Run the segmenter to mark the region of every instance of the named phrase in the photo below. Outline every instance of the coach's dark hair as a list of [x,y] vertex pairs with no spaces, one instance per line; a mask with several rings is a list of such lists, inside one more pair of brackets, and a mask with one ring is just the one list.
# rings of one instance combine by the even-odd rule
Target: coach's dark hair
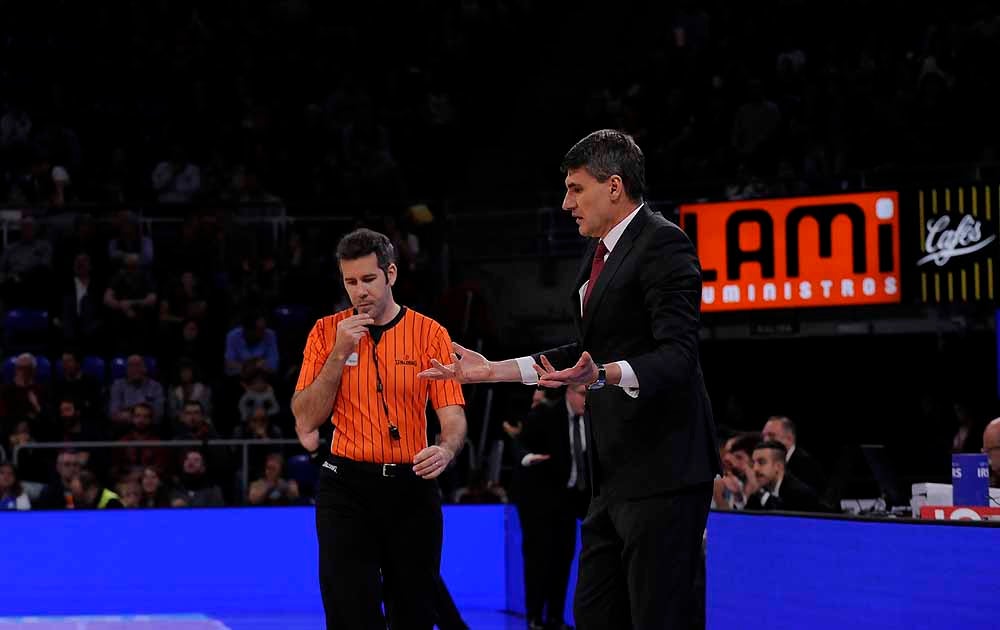
[[389,238],[383,234],[367,228],[359,228],[345,235],[338,243],[336,253],[338,261],[347,260],[355,260],[374,253],[379,267],[385,273],[387,278],[389,265],[395,262],[394,249]]
[[642,200],[645,190],[644,155],[631,136],[621,131],[606,129],[593,132],[576,143],[564,156],[561,166],[562,172],[583,167],[599,182],[605,182],[613,175],[618,175],[622,180],[626,194],[633,200]]

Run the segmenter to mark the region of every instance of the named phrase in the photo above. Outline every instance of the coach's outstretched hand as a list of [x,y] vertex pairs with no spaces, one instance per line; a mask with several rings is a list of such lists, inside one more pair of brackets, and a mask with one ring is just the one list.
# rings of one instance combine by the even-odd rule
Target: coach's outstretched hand
[[598,368],[588,351],[584,351],[576,364],[570,368],[558,371],[543,354],[540,358],[542,365],[535,364],[534,368],[538,376],[538,386],[550,388],[557,388],[569,385],[580,384],[589,385],[597,379]]
[[463,347],[457,343],[453,342],[451,356],[453,363],[445,365],[432,358],[431,363],[432,367],[419,373],[418,377],[434,380],[454,380],[460,383],[470,383],[489,382],[493,376],[492,364],[481,354]]

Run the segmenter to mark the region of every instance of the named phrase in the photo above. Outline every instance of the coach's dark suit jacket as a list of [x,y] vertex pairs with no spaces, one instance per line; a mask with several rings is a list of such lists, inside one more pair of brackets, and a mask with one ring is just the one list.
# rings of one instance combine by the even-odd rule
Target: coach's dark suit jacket
[[701,270],[692,243],[679,227],[643,205],[614,247],[594,287],[585,313],[580,317],[579,289],[588,278],[597,241],[590,242],[570,297],[579,340],[544,353],[558,370],[572,366],[586,349],[598,364],[628,360],[639,382],[639,397],[630,398],[622,388],[610,385],[588,393],[589,452],[594,491],[604,502],[647,496],[712,481],[721,468],[717,452],[714,423],[699,360],[699,314],[701,298]]

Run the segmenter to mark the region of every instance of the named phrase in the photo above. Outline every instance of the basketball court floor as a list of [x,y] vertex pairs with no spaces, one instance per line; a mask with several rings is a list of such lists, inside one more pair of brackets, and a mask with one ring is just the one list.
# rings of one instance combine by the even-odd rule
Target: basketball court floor
[[[286,614],[270,616],[255,615],[251,616],[225,615],[215,617],[197,614],[184,615],[79,616],[63,617],[0,617],[0,630],[276,630],[323,630],[324,622],[321,616],[313,614],[306,615]],[[500,611],[478,610],[468,610],[462,612],[466,623],[475,630],[523,630],[526,626],[523,618]]]

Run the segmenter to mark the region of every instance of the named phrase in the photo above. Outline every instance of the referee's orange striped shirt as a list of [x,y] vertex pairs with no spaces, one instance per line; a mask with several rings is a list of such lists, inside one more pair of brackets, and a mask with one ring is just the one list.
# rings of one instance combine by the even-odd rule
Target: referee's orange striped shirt
[[[364,335],[359,342],[356,357],[352,356],[344,367],[331,418],[335,428],[331,448],[331,454],[359,461],[381,463],[412,463],[414,455],[427,446],[426,404],[429,397],[434,410],[453,405],[464,405],[464,397],[460,385],[452,381],[433,381],[417,378],[419,372],[431,367],[431,357],[446,364],[451,362],[451,339],[444,327],[427,317],[402,306],[400,315],[385,328],[375,348],[379,373],[383,382],[385,402],[401,436],[400,440],[392,440],[381,397],[376,390],[376,368],[372,356],[372,335]],[[337,323],[353,314],[349,309],[318,320],[308,336],[296,391],[301,391],[314,382],[335,344]]]

